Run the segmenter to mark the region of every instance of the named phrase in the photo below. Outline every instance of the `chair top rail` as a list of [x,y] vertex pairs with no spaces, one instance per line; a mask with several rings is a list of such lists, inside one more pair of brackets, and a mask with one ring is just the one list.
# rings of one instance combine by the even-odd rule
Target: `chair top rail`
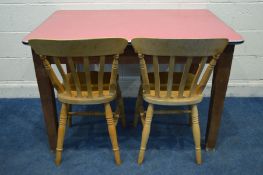
[[128,41],[122,38],[99,38],[101,39],[97,39],[75,40],[51,40],[35,39],[29,40],[29,43],[35,52],[40,55],[50,56],[61,57],[75,57],[92,56],[113,55],[118,54],[122,54],[127,45]]
[[132,40],[132,44],[136,52],[142,54],[146,55],[167,56],[179,56],[196,57],[211,56],[216,55],[222,53],[222,52],[228,43],[227,39],[220,38],[216,39],[164,39],[144,38],[136,38]]

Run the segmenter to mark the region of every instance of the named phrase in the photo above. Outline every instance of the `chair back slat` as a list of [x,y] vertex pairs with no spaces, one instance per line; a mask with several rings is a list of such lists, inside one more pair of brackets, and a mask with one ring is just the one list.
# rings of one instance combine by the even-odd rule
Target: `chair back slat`
[[199,84],[197,86],[196,93],[202,93],[204,89],[205,88],[207,83],[209,79],[216,64],[217,60],[219,57],[219,55],[214,55],[212,59],[209,63],[206,69],[204,74],[201,79]]
[[104,74],[105,56],[100,56],[99,66],[98,81],[98,86],[99,96],[103,96],[103,80],[104,76],[103,76]]
[[200,76],[202,72],[207,61],[208,57],[203,57],[201,60],[200,64],[199,65],[196,73],[193,80],[190,88],[190,92],[189,96],[191,97],[195,92],[196,87]]
[[[198,95],[202,93],[205,87],[214,67],[219,56],[224,50],[228,43],[228,39],[165,39],[143,38],[137,38],[132,40],[132,45],[135,51],[138,55],[140,60],[141,75],[142,79],[144,94],[147,94],[147,96],[160,98],[189,98],[194,95]],[[168,68],[168,72],[160,72],[158,62],[161,57],[170,57]],[[149,60],[153,56],[152,60],[153,65],[154,81],[153,83],[152,73],[147,73],[147,65],[146,67],[144,56],[149,56]],[[183,71],[175,72],[175,60],[181,60],[185,58],[185,61]],[[207,62],[208,58],[213,58],[210,62],[203,75],[202,74],[204,67]],[[155,95],[151,94],[152,87],[154,87]],[[191,67],[197,67],[194,71],[190,71]],[[166,86],[166,93],[162,88]],[[159,79],[162,74],[162,80]],[[199,85],[198,83],[199,79],[201,79]],[[194,66],[194,64],[198,64],[198,66]],[[165,103],[165,99],[161,100]],[[165,74],[168,77],[163,77]]]
[[143,89],[145,92],[146,93],[150,93],[150,85],[149,80],[147,67],[145,62],[144,55],[142,54],[138,54],[139,60],[140,58],[140,63],[141,77],[143,81],[142,84],[143,82]]
[[171,96],[172,89],[173,83],[173,77],[175,62],[175,57],[173,56],[171,56],[169,62],[168,78],[167,83],[167,98],[170,98]]
[[119,55],[117,54],[118,55],[114,55],[114,59],[113,60],[111,72],[110,85],[109,89],[110,93],[115,92],[117,88],[117,79],[118,65]]
[[55,73],[46,57],[47,56],[40,55],[40,57],[42,61],[46,71],[55,89],[60,93],[64,92],[65,89],[63,85],[59,80]]
[[[66,95],[70,95],[70,99],[77,98],[81,98],[81,100],[86,100],[83,98],[92,98],[104,96],[103,95],[104,90],[110,91],[109,95],[116,95],[116,81],[118,74],[118,63],[119,55],[123,53],[128,43],[127,40],[120,38],[102,38],[100,39],[72,40],[45,40],[37,39],[29,40],[29,45],[31,46],[35,53],[39,55],[51,81],[58,93],[64,93],[66,90]],[[112,56],[114,56],[112,64],[113,65],[111,73],[107,73],[107,79],[104,78],[104,70],[105,62],[109,63],[109,59],[111,60]],[[49,61],[52,57],[63,80],[63,84],[58,78],[51,66]],[[90,68],[91,63],[96,65],[99,61],[99,71],[91,71]],[[62,60],[66,61],[67,72],[65,72],[62,66]],[[83,64],[83,67],[74,64],[78,61],[78,64]]]
[[59,58],[55,57],[53,59],[57,67],[57,68],[59,71],[63,79],[64,85],[67,93],[69,94],[71,93],[71,89],[68,77],[66,75],[65,71],[63,69]]
[[77,93],[77,97],[82,97],[81,88],[80,81],[78,75],[76,71],[76,68],[74,63],[71,57],[69,57],[67,58],[71,73],[72,77]]
[[159,68],[158,58],[157,56],[153,56],[153,66],[154,74],[155,90],[155,96],[158,97],[160,96],[160,83]]
[[186,81],[188,77],[189,72],[192,62],[193,57],[192,59],[192,57],[188,57],[185,65],[184,68],[180,83],[179,88],[179,90],[178,97],[181,98],[183,97],[184,89],[185,89]]
[[87,95],[88,97],[92,97],[93,96],[92,93],[92,89],[91,84],[92,86],[91,79],[91,75],[89,65],[90,67],[89,62],[89,57],[84,57],[84,66],[85,78],[87,89],[88,94]]

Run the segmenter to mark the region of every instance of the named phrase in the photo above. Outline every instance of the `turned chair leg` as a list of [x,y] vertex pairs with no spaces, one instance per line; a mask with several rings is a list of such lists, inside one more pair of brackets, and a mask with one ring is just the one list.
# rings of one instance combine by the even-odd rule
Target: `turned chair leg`
[[58,165],[60,165],[61,164],[62,154],[64,139],[66,126],[67,120],[67,105],[63,103],[61,108],[59,124],[58,133],[57,143],[56,154],[55,164]]
[[[192,113],[193,112],[189,113],[188,118],[188,123],[190,126],[191,128],[192,126]],[[189,108],[187,109],[192,110],[192,107],[190,106],[187,107]]]
[[67,104],[67,109],[68,122],[67,121],[68,127],[72,127],[72,115],[68,114],[68,112],[71,112],[72,110],[72,106],[69,104]]
[[119,149],[117,138],[116,129],[114,122],[113,115],[111,107],[109,103],[106,103],[105,106],[105,111],[106,117],[108,128],[109,135],[111,140],[112,145],[115,159],[115,161],[117,165],[121,164],[120,154]]
[[135,107],[135,111],[133,125],[135,127],[137,127],[138,122],[139,118],[140,117],[142,112],[144,112],[143,105],[143,100],[142,91],[143,93],[142,85],[140,85],[139,90],[136,101]]
[[117,86],[117,104],[118,112],[119,112],[122,125],[123,128],[127,127],[126,126],[126,118],[125,114],[124,103],[121,92],[119,84]]
[[200,144],[201,140],[200,133],[200,129],[198,116],[198,112],[197,105],[193,105],[192,108],[192,130],[194,139],[196,155],[196,162],[197,164],[201,164],[202,163],[201,154],[201,148]]
[[153,116],[154,107],[153,104],[149,104],[147,109],[145,121],[143,128],[141,144],[140,149],[138,160],[138,164],[141,164],[143,161],[146,148],[146,147],[148,140],[150,132],[152,118]]

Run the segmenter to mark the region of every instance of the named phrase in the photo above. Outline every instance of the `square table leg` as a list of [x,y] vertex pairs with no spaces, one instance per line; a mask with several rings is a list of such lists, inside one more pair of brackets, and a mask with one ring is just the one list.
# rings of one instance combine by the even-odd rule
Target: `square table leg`
[[208,116],[208,121],[206,131],[206,136],[205,140],[206,144],[206,150],[213,150],[215,147],[219,129],[220,125],[221,118],[223,111],[224,105],[224,101],[228,84],[231,68],[234,50],[235,45],[228,45],[221,56],[220,57],[217,64],[216,64],[213,75],[212,86],[210,104]]
[[58,118],[57,120],[56,103],[55,98],[54,89],[45,70],[45,69],[38,55],[32,50],[33,59],[34,63],[36,77],[38,85],[39,91],[44,117],[49,143],[50,149],[54,151],[55,151],[56,147],[57,138]]

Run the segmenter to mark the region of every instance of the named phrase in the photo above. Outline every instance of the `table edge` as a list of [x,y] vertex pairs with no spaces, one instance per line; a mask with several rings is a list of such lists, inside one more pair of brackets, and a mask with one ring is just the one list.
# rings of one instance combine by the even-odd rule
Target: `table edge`
[[[244,40],[241,40],[237,41],[232,41],[227,44],[231,45],[237,45],[241,44],[245,42]],[[28,41],[23,41],[22,39],[22,44],[25,45],[29,45]],[[131,45],[131,41],[128,41],[128,44]]]

